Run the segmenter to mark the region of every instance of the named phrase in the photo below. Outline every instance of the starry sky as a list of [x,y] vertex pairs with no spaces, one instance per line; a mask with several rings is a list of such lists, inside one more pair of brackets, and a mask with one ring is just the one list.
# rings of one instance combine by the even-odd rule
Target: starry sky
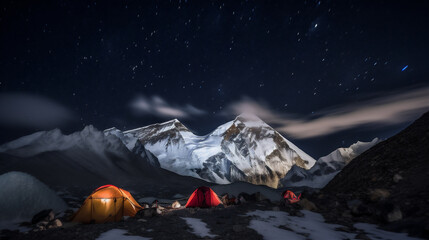
[[90,123],[99,129],[114,127],[124,130],[177,118],[196,134],[203,135],[245,111],[253,112],[305,151],[315,158],[325,155],[337,148],[347,146],[359,140],[370,141],[375,137],[386,138],[398,132],[429,109],[429,1],[180,1],[1,1],[0,18],[0,143],[34,132],[59,127],[67,134],[81,129]]

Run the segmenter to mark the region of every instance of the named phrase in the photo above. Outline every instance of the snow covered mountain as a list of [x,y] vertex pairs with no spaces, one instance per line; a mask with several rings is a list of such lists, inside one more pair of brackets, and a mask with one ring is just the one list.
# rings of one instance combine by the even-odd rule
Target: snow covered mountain
[[62,134],[60,130],[42,131],[18,139],[0,146],[0,174],[12,171],[19,171],[28,173],[52,187],[70,187],[77,186],[81,189],[87,188],[91,190],[101,185],[108,184],[115,184],[121,186],[133,186],[140,187],[144,186],[147,191],[159,191],[160,187],[174,189],[187,188],[191,189],[206,182],[188,177],[184,177],[160,168],[157,159],[140,144],[136,149],[139,155],[130,152],[118,137],[111,135],[107,135],[91,126],[86,126],[83,130],[68,135]]
[[306,169],[310,169],[316,161],[289,141],[260,119],[251,115],[240,115],[235,119],[220,126],[208,135],[198,136],[194,134],[176,119],[166,122],[152,125],[123,132],[115,128],[105,129],[104,134],[118,136],[131,151],[136,152],[142,146],[156,156],[162,168],[175,172],[181,175],[190,176],[221,184],[225,184],[237,181],[245,181],[256,184],[263,184],[277,189],[279,182],[294,165]]
[[330,153],[329,155],[319,158],[316,163],[311,169],[307,170],[293,166],[292,168],[281,181],[282,185],[288,187],[294,187],[305,186],[315,188],[322,188],[331,180],[351,161],[356,157],[381,141],[377,137],[370,142],[362,142],[358,141],[347,148],[339,148]]

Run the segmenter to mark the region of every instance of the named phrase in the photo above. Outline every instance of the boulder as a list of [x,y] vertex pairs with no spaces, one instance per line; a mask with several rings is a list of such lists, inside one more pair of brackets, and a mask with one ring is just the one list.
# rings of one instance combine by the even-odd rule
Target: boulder
[[318,210],[318,209],[315,204],[306,198],[302,198],[298,203],[303,209],[311,211]]
[[374,202],[378,202],[378,201],[387,199],[390,195],[390,193],[387,189],[383,189],[380,188],[376,189],[370,190],[369,195],[369,199]]
[[56,219],[52,221],[51,221],[48,226],[50,228],[55,228],[62,227],[63,225],[61,221],[62,220]]
[[151,207],[153,208],[157,208],[158,206],[158,200],[154,200],[152,203]]
[[55,215],[52,209],[45,209],[47,210],[43,210],[33,216],[32,220],[32,224],[37,224],[39,222],[44,221],[48,221],[46,222],[52,221],[55,217]]
[[181,205],[178,201],[174,201],[176,202],[173,202],[171,206],[173,209],[177,209],[181,207]]
[[397,206],[395,206],[393,210],[386,215],[386,221],[388,222],[392,222],[396,221],[401,220],[403,216],[402,217],[402,213],[399,207]]
[[401,175],[397,174],[396,173],[393,177],[393,181],[396,183],[397,183],[403,179],[403,177]]

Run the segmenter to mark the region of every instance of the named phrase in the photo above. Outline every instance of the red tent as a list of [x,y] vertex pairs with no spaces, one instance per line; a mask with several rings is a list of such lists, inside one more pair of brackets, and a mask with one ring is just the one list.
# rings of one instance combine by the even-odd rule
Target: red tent
[[215,192],[211,189],[209,187],[201,186],[203,187],[198,187],[192,194],[189,198],[185,206],[186,207],[213,207],[218,205],[222,203],[221,202],[219,198]]
[[287,190],[283,193],[283,198],[288,200],[290,204],[291,203],[295,203],[300,201],[301,194],[300,193],[298,197],[292,192],[293,191]]

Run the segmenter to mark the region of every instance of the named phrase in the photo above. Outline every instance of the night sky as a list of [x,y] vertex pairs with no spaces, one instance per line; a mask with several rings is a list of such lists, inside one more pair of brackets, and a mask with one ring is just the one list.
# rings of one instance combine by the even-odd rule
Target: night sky
[[0,1],[0,143],[34,132],[59,127],[67,134],[81,129],[91,123],[100,130],[114,126],[123,130],[177,118],[196,134],[207,134],[219,125],[235,118],[243,109],[252,111],[316,159],[339,147],[346,146],[359,140],[369,141],[376,137],[387,138],[401,130],[429,108],[429,1],[78,1]]

